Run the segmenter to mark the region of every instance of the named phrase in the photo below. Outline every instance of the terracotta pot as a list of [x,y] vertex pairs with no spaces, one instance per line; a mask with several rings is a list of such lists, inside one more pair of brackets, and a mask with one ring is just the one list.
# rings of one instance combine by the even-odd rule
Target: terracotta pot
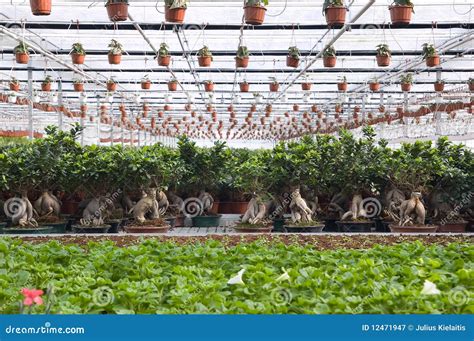
[[347,91],[348,85],[347,83],[338,83],[337,86],[339,91]]
[[108,58],[109,64],[113,65],[117,65],[121,63],[121,54],[114,55],[109,53],[108,56]]
[[295,104],[293,106],[293,110],[294,112],[298,112],[299,110],[299,105]]
[[327,23],[329,27],[341,26],[344,25],[345,21],[346,13],[347,12],[345,7],[341,6],[331,6],[326,9],[325,14]]
[[474,91],[474,82],[472,83],[467,84],[469,85],[469,91]]
[[28,64],[29,58],[29,54],[25,53],[16,53],[15,57],[18,64]]
[[436,92],[440,92],[444,91],[444,83],[434,83],[434,88]]
[[236,68],[247,68],[249,63],[249,57],[241,58],[237,57],[235,58],[236,64]]
[[219,205],[219,213],[226,214],[243,214],[246,212],[248,203],[246,202],[220,202]]
[[466,227],[468,223],[467,221],[462,221],[464,222],[454,222],[450,223],[440,224],[438,229],[437,232],[450,233],[462,233],[466,232]]
[[289,67],[297,68],[299,64],[299,59],[289,56],[287,56],[286,61],[286,65]]
[[75,83],[73,84],[74,90],[74,91],[79,92],[83,92],[84,90],[84,84],[82,83]]
[[336,56],[324,56],[323,59],[323,63],[324,67],[335,67],[336,65]]
[[380,84],[378,83],[369,83],[370,90],[374,92],[375,92],[379,91],[380,87]]
[[45,92],[47,92],[51,91],[51,83],[42,83],[41,86],[41,90]]
[[389,227],[391,231],[391,232],[398,233],[433,233],[437,231],[438,230],[438,226],[428,226],[430,225],[422,226],[402,226],[394,225],[390,224]]
[[270,83],[270,91],[273,92],[278,92],[279,87],[279,83]]
[[241,83],[239,84],[240,88],[240,91],[243,92],[248,92],[249,90],[249,84],[247,83]]
[[405,25],[410,23],[412,14],[413,8],[412,6],[400,5],[396,5],[398,6],[390,6],[389,8],[392,24],[393,25]]
[[151,87],[151,81],[147,80],[148,81],[142,81],[141,84],[141,89],[145,90],[149,90]]
[[178,23],[183,23],[185,15],[186,9],[187,8],[179,8],[171,9],[167,6],[165,6],[165,19],[167,22]]
[[107,89],[109,92],[113,92],[116,91],[117,85],[116,83],[107,83]]
[[261,6],[245,6],[244,9],[244,15],[246,24],[256,25],[260,25],[263,23],[265,16],[266,8]]
[[171,91],[176,91],[177,89],[178,83],[176,82],[168,82],[168,90]]
[[52,2],[51,0],[30,0],[30,4],[31,10],[33,15],[38,16],[50,15],[51,12]]
[[376,56],[377,63],[379,67],[386,67],[390,65],[391,61],[391,56],[379,55]]
[[307,91],[311,90],[312,84],[313,83],[304,82],[306,83],[302,83],[302,89],[303,91]]
[[73,53],[72,55],[71,53],[72,63],[74,64],[81,65],[79,64],[84,64],[85,59],[85,55],[77,54],[78,53]]
[[158,59],[158,64],[161,66],[169,66],[171,58],[171,56],[169,55],[167,56],[159,56]]
[[167,233],[170,228],[169,224],[164,226],[157,227],[153,226],[127,226],[124,228],[125,232],[130,233],[145,233],[149,234],[160,233]]
[[402,83],[401,86],[401,88],[403,92],[407,92],[411,90],[411,84],[409,83]]
[[211,66],[212,58],[211,56],[199,56],[198,58],[198,62],[200,67],[207,67]]
[[204,84],[205,86],[205,91],[208,92],[212,92],[214,89],[214,83],[206,83]]
[[234,230],[238,233],[269,233],[273,230],[273,226],[261,227],[246,227],[234,226]]
[[13,91],[18,92],[20,88],[20,84],[18,83],[9,83],[9,87],[11,91]]
[[109,19],[114,22],[122,21],[126,21],[128,18],[128,4],[125,2],[118,2],[114,3],[108,3],[106,6]]
[[434,67],[439,65],[440,63],[440,57],[436,55],[437,56],[427,57],[426,60],[426,65],[429,67]]

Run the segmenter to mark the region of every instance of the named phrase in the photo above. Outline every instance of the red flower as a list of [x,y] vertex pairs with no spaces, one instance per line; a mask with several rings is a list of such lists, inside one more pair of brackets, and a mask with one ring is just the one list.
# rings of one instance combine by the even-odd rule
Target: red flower
[[23,304],[26,306],[30,306],[34,303],[38,305],[42,305],[43,304],[43,300],[40,296],[44,294],[43,290],[23,288],[21,291],[24,297]]

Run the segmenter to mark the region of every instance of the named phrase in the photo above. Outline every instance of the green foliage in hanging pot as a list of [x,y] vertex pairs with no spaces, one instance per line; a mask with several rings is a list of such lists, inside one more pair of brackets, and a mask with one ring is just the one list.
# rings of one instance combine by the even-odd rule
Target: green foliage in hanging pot
[[29,49],[28,45],[24,42],[20,42],[19,45],[16,46],[13,51],[15,55],[16,59],[16,62],[20,64],[27,64],[29,60]]
[[344,4],[343,0],[325,0],[323,4],[323,15],[325,15],[327,23],[329,27],[339,27],[344,25],[347,10]]
[[266,10],[265,6],[268,6],[269,2],[268,0],[244,0],[244,19],[247,24],[255,25],[259,25],[263,24]]
[[70,51],[73,64],[83,64],[85,59],[86,53],[86,52],[82,44],[78,42],[72,45],[71,52]]
[[207,46],[203,46],[198,52],[198,58],[199,66],[204,67],[208,67],[210,66],[213,59],[212,53]]
[[249,52],[247,47],[245,46],[239,46],[239,48],[238,48],[235,60],[236,60],[236,67],[240,67],[245,68],[248,66],[249,58]]
[[289,67],[294,67],[294,68],[298,67],[300,57],[300,53],[299,49],[295,46],[292,46],[288,48],[288,53],[286,61],[286,65]]
[[184,22],[185,12],[187,8],[188,1],[186,0],[165,0],[165,18],[167,22],[180,23]]
[[158,64],[161,66],[169,66],[171,58],[168,45],[164,42],[160,44],[160,47],[158,51]]
[[377,54],[376,57],[377,63],[379,67],[385,67],[390,65],[391,59],[391,50],[390,50],[388,45],[386,44],[380,44],[376,46],[376,50]]
[[440,59],[436,49],[433,44],[426,43],[422,45],[422,50],[423,60],[425,60],[428,67],[432,67],[437,66],[440,64]]
[[336,53],[335,49],[332,45],[328,47],[323,51],[323,63],[325,67],[334,67],[336,64]]
[[108,46],[109,48],[108,56],[109,64],[120,64],[121,60],[121,57],[124,51],[123,47],[117,40],[113,39],[112,39]]

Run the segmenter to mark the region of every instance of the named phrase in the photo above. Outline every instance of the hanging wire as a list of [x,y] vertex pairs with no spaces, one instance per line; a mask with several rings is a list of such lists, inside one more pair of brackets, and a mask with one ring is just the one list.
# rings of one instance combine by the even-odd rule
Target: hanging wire
[[283,10],[279,13],[275,15],[272,15],[267,13],[266,15],[272,17],[277,17],[284,13],[286,11],[287,7],[287,2],[289,1],[285,0],[285,2]]

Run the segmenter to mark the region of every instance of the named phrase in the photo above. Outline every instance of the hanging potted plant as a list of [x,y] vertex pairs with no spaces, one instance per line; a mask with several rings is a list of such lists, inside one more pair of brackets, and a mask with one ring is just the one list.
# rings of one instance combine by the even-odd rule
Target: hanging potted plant
[[433,44],[426,43],[422,45],[423,60],[427,61],[426,62],[427,67],[434,67],[439,65],[440,63],[440,58]]
[[53,79],[50,75],[46,76],[41,85],[41,90],[45,92],[47,92],[51,91],[51,84],[53,81]]
[[81,43],[74,43],[72,46],[71,52],[72,63],[75,64],[84,64],[85,57],[86,53]]
[[376,48],[377,55],[376,56],[377,63],[379,67],[386,67],[390,65],[391,59],[391,52],[388,45],[386,44],[378,44]]
[[304,82],[300,85],[302,85],[302,90],[305,91],[310,91],[312,86],[312,83],[310,82],[304,81],[306,82]]
[[265,6],[267,6],[269,2],[268,0],[245,0],[244,5],[244,15],[246,24],[257,25],[261,25],[264,21],[266,9]]
[[240,90],[242,92],[248,92],[249,90],[249,83],[245,80],[239,84]]
[[246,46],[239,46],[236,57],[235,56],[236,64],[236,68],[246,68],[248,67],[249,59],[249,52]]
[[51,0],[30,0],[30,4],[31,10],[33,15],[38,16],[43,16],[50,15],[51,12],[52,2]]
[[436,92],[443,92],[444,90],[445,81],[443,80],[437,80],[434,84],[434,88]]
[[269,86],[270,88],[270,92],[278,92],[279,88],[279,84],[275,77],[269,77],[271,81]]
[[9,83],[9,87],[11,91],[13,91],[18,92],[20,89],[20,83],[16,78],[12,77]]
[[208,47],[207,46],[203,46],[198,52],[198,62],[200,67],[210,67],[213,60],[212,54]]
[[469,78],[468,82],[469,90],[469,91],[473,92],[471,91],[474,91],[474,78]]
[[176,78],[171,78],[169,82],[168,83],[168,90],[171,91],[176,91],[177,89],[178,82]]
[[117,85],[116,81],[112,78],[111,78],[109,80],[108,78],[106,85],[107,87],[107,91],[111,92],[115,92],[117,87]]
[[337,84],[338,90],[341,91],[347,91],[348,86],[346,77],[344,76],[342,76]]
[[14,48],[14,51],[13,51],[15,55],[16,61],[19,64],[27,64],[29,60],[29,52],[27,43],[21,42]]
[[141,89],[145,90],[149,90],[151,87],[151,81],[148,76],[149,75],[145,75],[141,80]]
[[109,64],[111,64],[115,65],[120,64],[121,60],[122,53],[124,52],[123,47],[117,40],[113,39],[112,39],[108,46],[109,48],[108,56]]
[[411,90],[411,87],[413,82],[413,78],[412,74],[409,73],[404,75],[400,76],[401,88],[403,92],[407,92]]
[[205,91],[208,92],[212,92],[214,89],[214,85],[213,81],[209,80],[205,80],[207,81],[204,81]]
[[73,83],[74,91],[79,92],[83,92],[84,90],[84,81],[81,79],[76,79],[72,81],[74,82]]
[[105,5],[110,21],[115,22],[122,21],[126,21],[128,18],[128,0],[107,0],[107,1]]
[[170,53],[168,49],[168,45],[164,42],[160,44],[160,47],[158,53],[158,64],[161,66],[165,66],[165,67],[169,66],[171,58]]
[[188,0],[165,0],[165,19],[167,22],[178,23],[183,23],[187,6]]
[[299,64],[300,54],[300,53],[299,49],[295,46],[292,46],[288,48],[288,53],[286,61],[286,65],[289,67],[297,68]]
[[393,25],[406,25],[410,23],[412,14],[414,12],[413,8],[414,6],[411,0],[394,0],[392,4],[389,8],[392,24]]
[[323,63],[324,67],[335,67],[336,63],[336,52],[333,46],[330,46],[324,50],[323,55]]
[[323,15],[325,15],[327,23],[329,27],[336,27],[344,25],[345,21],[346,13],[347,9],[344,5],[343,0],[325,0],[323,6]]
[[380,84],[376,78],[375,78],[369,82],[369,86],[371,91],[374,92],[378,92],[380,89]]

